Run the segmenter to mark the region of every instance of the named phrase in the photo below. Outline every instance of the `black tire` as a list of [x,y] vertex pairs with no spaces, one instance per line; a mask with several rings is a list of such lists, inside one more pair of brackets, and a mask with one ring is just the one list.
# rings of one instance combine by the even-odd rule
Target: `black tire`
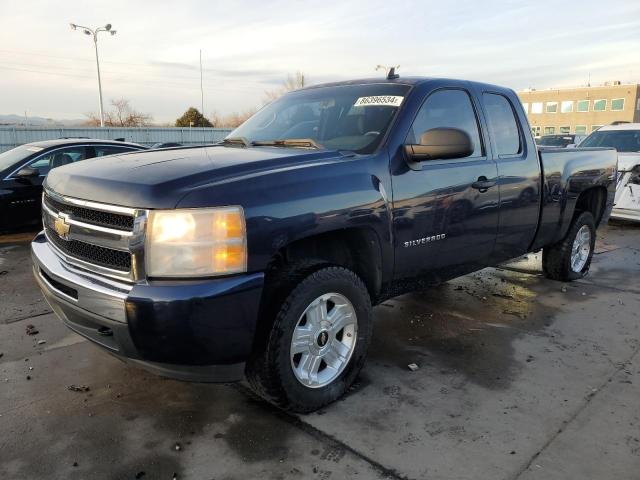
[[[296,287],[292,289],[280,307],[266,341],[256,347],[258,349],[247,364],[246,375],[250,385],[257,394],[284,410],[302,413],[312,412],[340,398],[355,380],[364,363],[372,332],[372,307],[367,289],[361,279],[353,272],[341,267],[325,267],[307,275]],[[290,349],[293,332],[301,316],[309,305],[318,297],[329,292],[339,293],[350,301],[355,311],[357,319],[357,340],[349,361],[340,374],[330,384],[317,388],[311,388],[304,385],[295,377],[291,363]]]
[[[566,282],[582,278],[588,273],[592,259],[595,245],[596,231],[595,221],[593,215],[589,212],[584,211],[576,215],[564,239],[554,245],[544,248],[542,258],[543,266],[543,270],[547,278],[560,281]],[[577,272],[572,269],[571,262],[572,247],[577,234],[583,226],[587,226],[591,234],[590,249],[586,263],[582,269]]]

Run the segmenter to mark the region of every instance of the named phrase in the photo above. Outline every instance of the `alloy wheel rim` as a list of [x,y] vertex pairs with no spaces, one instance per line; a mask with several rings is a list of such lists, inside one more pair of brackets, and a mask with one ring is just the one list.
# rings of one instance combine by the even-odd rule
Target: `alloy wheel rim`
[[291,341],[290,354],[291,367],[296,378],[300,383],[309,388],[319,388],[327,385],[334,381],[343,371],[349,362],[355,348],[357,337],[357,319],[355,310],[351,302],[343,295],[336,293],[327,293],[318,297],[309,304],[298,320],[294,329]]
[[591,231],[587,225],[583,225],[578,231],[573,242],[570,263],[571,263],[571,268],[574,272],[579,273],[583,270],[588,260],[591,250]]

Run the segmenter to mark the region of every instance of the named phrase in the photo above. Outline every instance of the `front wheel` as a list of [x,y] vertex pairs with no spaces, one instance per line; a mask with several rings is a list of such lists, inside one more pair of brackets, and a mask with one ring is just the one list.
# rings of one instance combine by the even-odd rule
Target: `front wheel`
[[247,377],[253,389],[263,397],[282,408],[297,412],[311,412],[339,398],[350,387],[363,365],[371,336],[371,304],[367,289],[359,277],[349,270],[339,267],[326,267],[311,274],[292,290],[280,308],[268,338],[260,352],[248,363]]
[[596,230],[594,216],[589,212],[583,212],[575,217],[564,239],[560,242],[552,246],[543,248],[543,269],[546,276],[552,279],[566,282],[584,277],[589,270],[595,246]]

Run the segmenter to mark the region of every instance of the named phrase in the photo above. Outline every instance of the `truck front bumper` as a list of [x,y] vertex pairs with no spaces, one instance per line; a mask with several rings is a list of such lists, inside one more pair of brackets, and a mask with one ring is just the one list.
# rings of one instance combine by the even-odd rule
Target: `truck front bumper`
[[52,309],[68,327],[123,360],[135,364],[160,375],[187,381],[216,382],[230,382],[243,378],[245,362],[251,352],[264,280],[264,273],[247,274],[223,278],[192,281],[154,281],[132,284],[111,280],[71,266],[63,261],[48,243],[44,234],[40,233],[31,244],[34,275]]

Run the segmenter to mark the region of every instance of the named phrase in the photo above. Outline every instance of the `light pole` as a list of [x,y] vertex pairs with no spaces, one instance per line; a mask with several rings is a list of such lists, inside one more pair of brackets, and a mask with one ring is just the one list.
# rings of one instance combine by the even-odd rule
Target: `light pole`
[[104,127],[103,101],[102,94],[99,62],[98,47],[98,34],[104,31],[109,32],[112,36],[116,34],[116,30],[113,30],[111,24],[106,24],[105,26],[94,29],[72,23],[70,23],[71,30],[82,29],[83,33],[93,37],[96,59],[98,81],[99,93],[99,104],[100,122],[100,126]]

